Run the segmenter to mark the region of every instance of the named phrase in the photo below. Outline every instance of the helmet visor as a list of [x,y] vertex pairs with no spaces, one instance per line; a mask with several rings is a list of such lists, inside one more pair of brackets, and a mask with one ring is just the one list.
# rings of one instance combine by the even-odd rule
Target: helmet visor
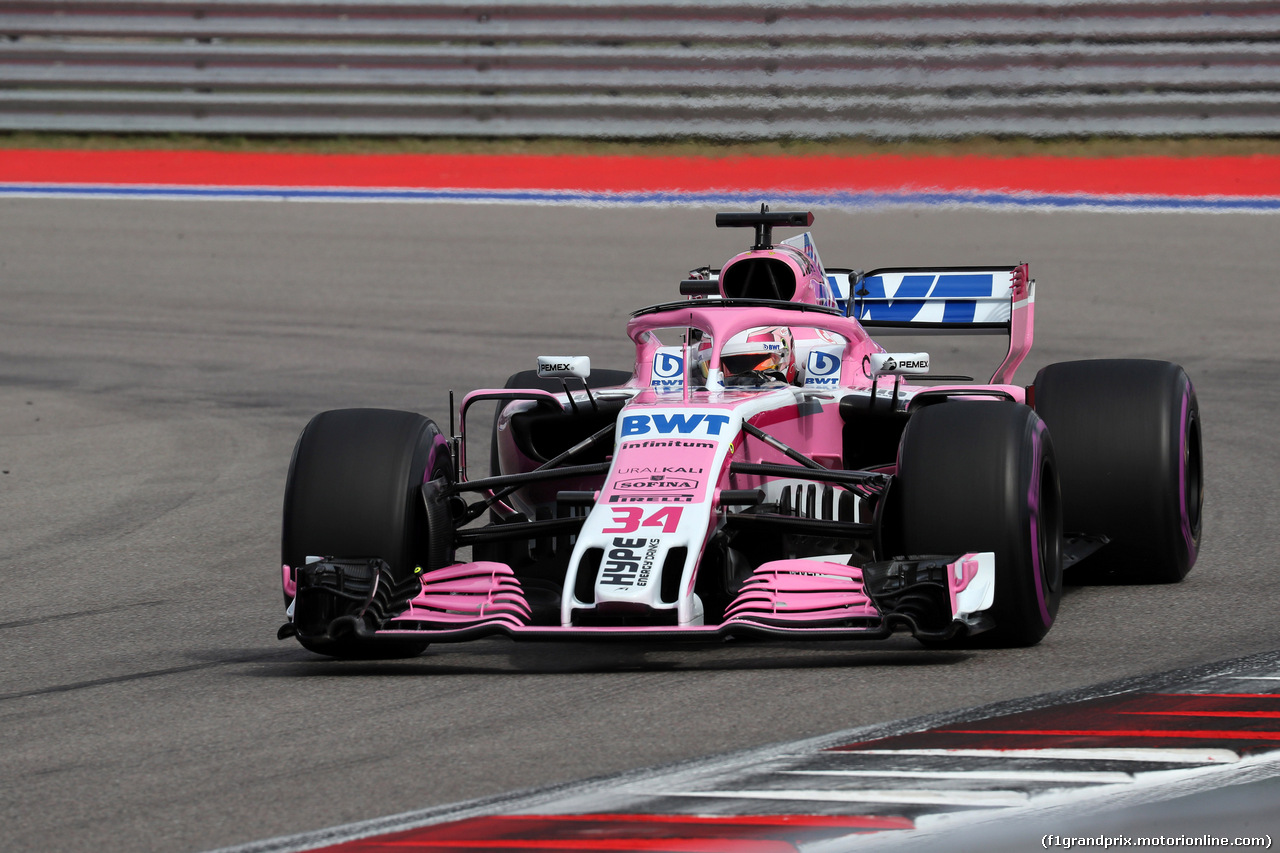
[[726,375],[739,375],[755,371],[772,369],[776,368],[778,361],[777,353],[749,353],[734,355],[722,355],[721,362],[722,368]]

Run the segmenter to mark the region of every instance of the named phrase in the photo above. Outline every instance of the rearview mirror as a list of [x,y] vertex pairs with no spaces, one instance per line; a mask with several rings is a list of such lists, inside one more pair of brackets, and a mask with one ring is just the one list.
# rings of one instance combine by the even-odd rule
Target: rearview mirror
[[590,376],[590,358],[586,356],[537,356],[537,375],[541,378],[565,378],[573,376],[584,380]]
[[899,375],[928,374],[930,358],[928,353],[872,353],[868,358],[869,373],[873,376],[886,375]]

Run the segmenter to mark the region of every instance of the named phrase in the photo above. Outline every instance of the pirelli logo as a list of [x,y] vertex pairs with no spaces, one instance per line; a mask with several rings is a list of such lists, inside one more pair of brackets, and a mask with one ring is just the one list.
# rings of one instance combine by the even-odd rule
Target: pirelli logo
[[609,503],[693,503],[695,495],[691,493],[666,493],[638,492],[637,493],[615,494],[609,496]]

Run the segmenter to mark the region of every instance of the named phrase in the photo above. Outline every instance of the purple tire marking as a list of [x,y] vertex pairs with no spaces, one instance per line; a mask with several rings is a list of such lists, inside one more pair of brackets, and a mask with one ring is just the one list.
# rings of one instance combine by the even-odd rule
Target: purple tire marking
[[1179,506],[1181,531],[1187,546],[1189,559],[1194,560],[1198,550],[1192,531],[1188,504],[1190,497],[1187,493],[1187,457],[1189,449],[1188,434],[1190,391],[1190,380],[1184,389],[1181,404],[1179,450]]
[[1032,551],[1032,561],[1036,592],[1042,623],[1047,626],[1051,624],[1051,617],[1048,611],[1039,543],[1040,486],[1042,475],[1041,437],[1045,430],[1044,421],[1038,421],[1032,435],[1032,444],[1034,467],[1028,497],[1028,508],[1030,516],[1030,527]]

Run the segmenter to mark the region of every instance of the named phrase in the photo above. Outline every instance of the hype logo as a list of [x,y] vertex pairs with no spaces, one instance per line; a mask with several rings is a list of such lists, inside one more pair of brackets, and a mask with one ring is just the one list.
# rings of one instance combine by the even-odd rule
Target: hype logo
[[654,356],[652,366],[651,386],[658,390],[671,389],[680,389],[683,385],[684,359],[679,353],[659,350]]
[[841,359],[831,353],[813,349],[809,354],[806,365],[805,386],[834,386],[839,382],[841,370]]

